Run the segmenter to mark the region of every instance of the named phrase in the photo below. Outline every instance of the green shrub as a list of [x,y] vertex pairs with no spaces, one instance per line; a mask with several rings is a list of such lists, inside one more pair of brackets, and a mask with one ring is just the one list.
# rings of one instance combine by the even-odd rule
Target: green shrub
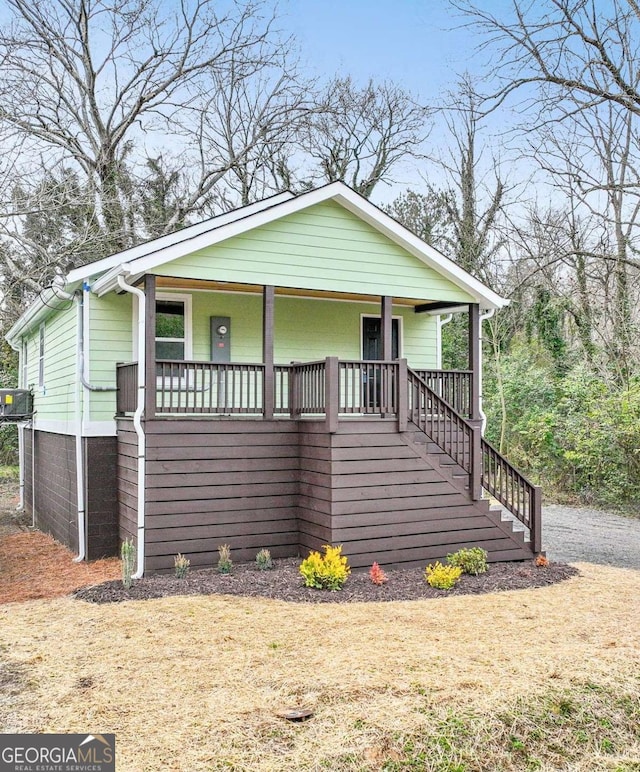
[[174,559],[175,574],[177,578],[181,579],[186,577],[189,571],[190,565],[190,560],[188,559],[179,552]]
[[227,574],[231,573],[233,562],[230,556],[231,552],[230,546],[228,544],[224,544],[218,547],[219,558],[217,565],[217,569],[220,573]]
[[447,560],[450,565],[461,568],[464,573],[476,576],[487,571],[487,562],[488,554],[484,549],[478,547],[463,549],[447,556]]
[[122,582],[125,589],[129,589],[132,585],[132,579],[135,567],[136,549],[132,539],[126,539],[121,546],[122,576]]
[[350,573],[346,556],[341,555],[342,545],[333,547],[326,544],[323,548],[326,554],[322,555],[318,552],[313,552],[300,564],[300,572],[304,578],[305,586],[319,589],[340,590]]
[[455,586],[463,572],[461,568],[449,565],[444,565],[437,561],[434,565],[428,565],[425,571],[425,579],[431,587],[438,589],[448,590]]
[[261,549],[256,556],[256,562],[258,569],[263,570],[268,570],[274,568],[274,563],[271,556],[269,549]]

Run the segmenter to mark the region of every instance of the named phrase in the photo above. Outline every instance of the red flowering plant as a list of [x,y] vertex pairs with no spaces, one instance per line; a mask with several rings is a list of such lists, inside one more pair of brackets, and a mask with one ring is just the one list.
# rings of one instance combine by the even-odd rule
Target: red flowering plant
[[369,575],[372,582],[376,585],[380,586],[388,581],[388,577],[383,570],[382,570],[377,562],[374,562],[371,567],[369,571]]

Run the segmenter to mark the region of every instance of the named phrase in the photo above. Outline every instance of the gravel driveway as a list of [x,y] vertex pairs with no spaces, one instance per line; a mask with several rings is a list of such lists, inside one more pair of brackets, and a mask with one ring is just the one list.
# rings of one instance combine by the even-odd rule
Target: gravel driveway
[[593,563],[640,569],[640,519],[622,516],[603,511],[579,507],[572,507],[561,505],[550,505],[543,508],[543,548],[551,560],[566,562],[584,561]]

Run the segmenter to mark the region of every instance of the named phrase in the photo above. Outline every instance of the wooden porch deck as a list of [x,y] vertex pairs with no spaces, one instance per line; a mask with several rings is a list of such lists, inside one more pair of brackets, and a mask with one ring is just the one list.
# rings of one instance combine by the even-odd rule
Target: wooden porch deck
[[[177,551],[189,555],[193,565],[213,565],[218,544],[229,542],[240,560],[253,558],[260,547],[268,547],[275,556],[292,555],[330,543],[343,543],[354,568],[377,562],[408,565],[440,558],[462,546],[483,545],[492,560],[523,559],[540,551],[540,492],[480,437],[479,427],[467,419],[429,385],[430,379],[463,408],[471,403],[472,374],[409,370],[405,360],[366,362],[328,360],[274,367],[277,374],[271,403],[264,395],[264,366],[159,361],[155,381],[155,413],[145,416],[146,561],[148,570],[168,570]],[[137,483],[137,447],[130,417],[135,405],[136,364],[118,367],[119,482],[122,538],[135,535]],[[530,532],[528,543],[492,510],[483,490],[498,499]]]

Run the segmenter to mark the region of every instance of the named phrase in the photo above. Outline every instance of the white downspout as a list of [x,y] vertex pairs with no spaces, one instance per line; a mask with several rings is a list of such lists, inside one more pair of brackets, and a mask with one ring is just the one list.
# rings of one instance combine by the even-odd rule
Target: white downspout
[[479,368],[477,376],[479,383],[478,382],[479,402],[479,413],[482,421],[481,428],[481,432],[484,437],[487,419],[487,418],[483,408],[483,363],[482,342],[483,338],[482,331],[482,322],[493,317],[496,309],[490,309],[479,316],[479,349],[480,353],[479,362]]
[[451,321],[453,317],[452,313],[446,315],[437,317],[436,336],[436,369],[442,369],[442,327]]
[[[72,561],[77,563],[82,562],[86,556],[85,498],[85,479],[83,441],[83,391],[81,387],[81,382],[82,322],[82,305],[81,294],[65,292],[59,285],[53,284],[52,289],[59,299],[76,301],[77,307],[76,352],[76,376],[74,401],[75,405],[75,451],[76,473],[77,519],[78,545],[78,554]],[[35,455],[32,448],[32,455]],[[33,442],[35,446],[35,436]]]
[[146,338],[145,334],[146,296],[142,290],[126,283],[124,276],[118,275],[117,280],[121,289],[138,297],[138,320],[137,324],[138,340],[138,389],[136,409],[133,418],[133,423],[138,441],[137,496],[137,569],[132,578],[137,579],[142,578],[144,571],[145,499],[145,479],[146,445],[144,431],[141,420],[145,403],[145,352]]
[[[26,423],[17,423],[18,435],[19,480],[19,501],[15,511],[22,512],[24,509],[25,475],[25,461],[24,432]],[[24,344],[21,339],[20,345],[10,342],[11,347],[17,352],[19,357],[18,372],[18,388],[27,389],[27,384],[25,384],[23,375],[24,369]]]
[[24,436],[25,424],[18,424],[18,446],[19,468],[19,501],[15,511],[22,512],[24,509],[24,500],[25,482],[24,465],[25,459]]
[[83,309],[81,293],[76,299],[77,303],[77,338],[75,398],[75,422],[76,426],[75,437],[76,483],[77,506],[78,554],[73,561],[77,563],[82,562],[86,556],[85,507],[85,486],[83,442],[83,423],[84,391],[82,387],[82,361],[83,339],[83,323],[82,319]]

